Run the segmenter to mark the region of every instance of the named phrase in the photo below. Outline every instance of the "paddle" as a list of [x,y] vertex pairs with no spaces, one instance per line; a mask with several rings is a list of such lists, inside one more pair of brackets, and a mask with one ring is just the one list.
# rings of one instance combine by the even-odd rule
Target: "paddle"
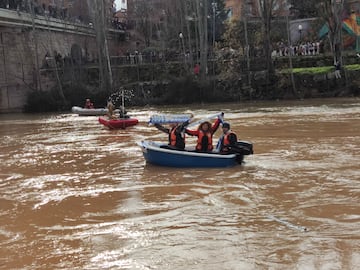
[[292,229],[298,230],[304,232],[310,231],[308,229],[308,228],[301,226],[293,224],[287,221],[276,217],[272,215],[270,215],[266,217],[268,218],[268,219],[276,221]]

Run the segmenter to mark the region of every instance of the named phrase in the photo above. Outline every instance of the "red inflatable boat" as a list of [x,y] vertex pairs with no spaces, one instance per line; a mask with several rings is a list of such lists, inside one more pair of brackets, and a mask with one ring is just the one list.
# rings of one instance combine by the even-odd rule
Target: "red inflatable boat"
[[108,119],[104,117],[99,117],[98,121],[102,124],[110,129],[125,129],[126,127],[133,126],[137,124],[138,124],[138,119],[132,118],[126,118],[112,119]]

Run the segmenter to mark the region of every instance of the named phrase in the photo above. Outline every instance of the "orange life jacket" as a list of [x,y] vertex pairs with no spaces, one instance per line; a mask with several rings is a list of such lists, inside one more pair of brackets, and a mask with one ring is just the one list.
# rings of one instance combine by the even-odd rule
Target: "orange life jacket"
[[224,152],[230,151],[228,150],[230,149],[226,146],[230,145],[229,135],[231,134],[235,134],[231,131],[229,131],[225,134],[224,135],[222,145],[222,149],[220,149]]
[[184,134],[180,133],[178,133],[177,128],[179,127],[174,127],[170,130],[169,137],[169,143],[171,146],[175,146],[181,148],[185,147],[184,146],[182,147],[180,146],[185,145],[185,138]]
[[206,137],[207,135],[208,141],[207,151],[212,151],[213,149],[212,140],[212,136],[211,132],[208,132],[204,133],[204,132],[200,130],[199,133],[196,148],[196,150],[201,151],[202,149],[202,141],[205,135]]
[[176,127],[173,127],[170,132],[169,137],[170,145],[175,146],[176,144],[176,138],[177,140],[176,131]]
[[224,145],[229,145],[230,144],[229,137],[230,134],[232,134],[234,133],[230,131],[228,132],[224,135],[223,144]]

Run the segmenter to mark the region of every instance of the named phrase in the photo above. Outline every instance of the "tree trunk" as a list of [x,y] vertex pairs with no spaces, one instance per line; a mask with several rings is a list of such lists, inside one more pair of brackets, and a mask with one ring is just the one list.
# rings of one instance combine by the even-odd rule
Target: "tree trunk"
[[[188,37],[188,45],[189,59],[189,63],[190,67],[193,67],[194,65],[193,60],[192,45],[191,40],[192,40],[190,28],[190,24],[188,19],[184,19],[186,20],[185,21]],[[187,18],[189,13],[188,7],[186,1],[185,2],[185,17]]]
[[259,0],[259,3],[260,11],[263,23],[264,45],[264,50],[266,65],[267,70],[266,75],[266,92],[270,83],[270,75],[274,74],[273,62],[272,64],[271,53],[271,42],[270,38],[271,30],[271,22],[272,14],[274,3],[275,0]]
[[112,92],[112,73],[110,60],[107,43],[106,30],[107,29],[105,11],[104,4],[103,0],[99,1],[95,0],[88,0],[89,10],[93,11],[91,15],[96,36],[97,45],[98,49],[99,70],[100,80],[100,85],[101,91],[108,92]]
[[38,46],[37,33],[36,31],[34,19],[35,15],[33,5],[31,1],[29,0],[27,2],[29,6],[31,14],[32,26],[32,31],[34,44],[35,50],[35,61],[36,79],[36,90],[40,90],[42,89],[41,85],[40,72],[39,58],[38,53]]
[[197,4],[198,32],[199,45],[200,59],[200,76],[201,80],[205,80],[206,73],[207,69],[207,51],[208,47],[207,43],[208,39],[207,40],[208,35],[207,28],[207,2],[206,0],[202,1],[201,0],[197,0]]
[[[54,62],[55,66],[55,70],[54,70],[57,82],[58,88],[58,92],[60,97],[65,104],[66,100],[65,96],[63,92],[62,84],[60,79],[58,69],[58,65],[56,59],[55,50],[54,52],[53,45],[51,35],[50,29],[48,32],[49,36],[49,43],[50,51],[50,55],[52,58]],[[46,22],[49,23],[48,21]],[[48,20],[48,18],[46,19]]]
[[248,23],[247,15],[248,17],[247,11],[244,6],[242,7],[246,10],[245,11],[243,15],[244,19],[244,24],[245,42],[245,52],[247,68],[248,74],[247,73],[248,81],[248,86],[251,86],[251,79],[250,62],[249,47],[248,32],[247,21]]

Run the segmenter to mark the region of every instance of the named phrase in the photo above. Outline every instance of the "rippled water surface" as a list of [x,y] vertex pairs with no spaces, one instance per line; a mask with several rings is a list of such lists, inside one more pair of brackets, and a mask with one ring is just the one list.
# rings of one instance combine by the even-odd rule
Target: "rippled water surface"
[[[237,104],[168,108],[164,107],[137,109],[129,109],[129,113],[140,120],[139,125],[125,130],[108,130],[99,124],[96,117],[82,117],[72,114],[30,115],[18,114],[0,115],[0,269],[9,269],[236,269],[360,269],[360,99],[333,99],[308,101]],[[187,111],[200,118],[222,110],[240,139],[253,142],[255,155],[245,157],[245,165],[222,169],[188,169],[158,167],[146,164],[137,143],[143,139],[166,142],[167,136],[146,123],[151,115],[157,113],[182,113]],[[194,138],[187,138],[188,146],[194,143]]]

